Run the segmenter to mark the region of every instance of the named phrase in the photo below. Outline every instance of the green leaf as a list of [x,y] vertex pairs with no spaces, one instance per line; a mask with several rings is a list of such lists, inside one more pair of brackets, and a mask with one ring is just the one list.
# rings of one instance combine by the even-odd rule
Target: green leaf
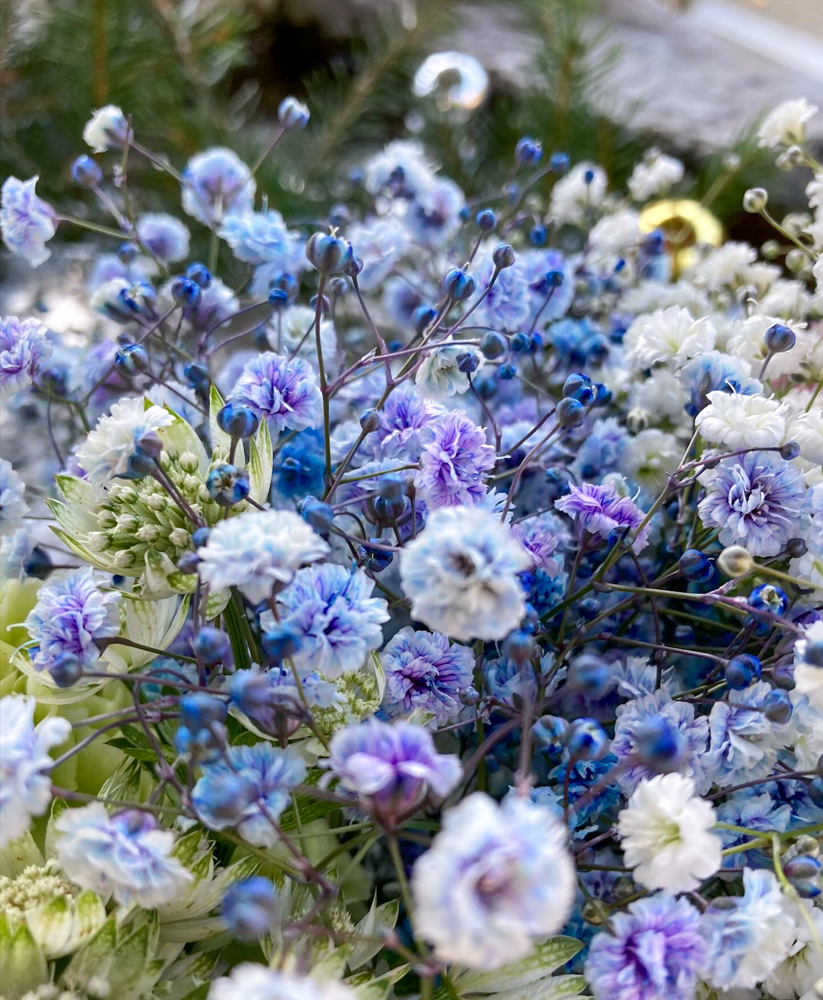
[[60,984],[72,988],[76,986],[83,987],[94,974],[106,978],[112,961],[117,943],[117,927],[115,918],[110,916],[85,947],[74,955],[61,977]]
[[517,962],[511,963],[491,972],[470,971],[459,974],[454,979],[455,986],[461,996],[471,993],[497,993],[522,987],[549,976],[558,968],[575,956],[583,946],[581,942],[570,937],[557,936],[538,944],[527,957]]
[[579,996],[586,985],[586,980],[584,976],[574,975],[549,976],[536,982],[514,989],[507,990],[493,995],[493,1000],[570,1000]]
[[[377,907],[375,894],[369,911],[366,915],[356,926],[355,931],[356,936],[371,938],[379,938],[386,932],[393,930],[396,925],[399,913],[399,899],[393,899]],[[350,971],[355,971],[376,955],[383,945],[378,941],[361,941],[355,945],[348,963]]]
[[10,925],[5,914],[0,914],[0,986],[3,992],[4,1000],[17,1000],[25,994],[40,985],[48,982],[47,962],[25,922],[14,928]]
[[271,484],[273,459],[272,444],[267,422],[264,418],[261,423],[256,436],[250,440],[250,457],[249,466],[250,496],[261,505],[268,500]]
[[216,386],[212,383],[210,391],[210,401],[209,424],[210,433],[213,452],[224,451],[228,455],[231,445],[231,437],[221,430],[217,422],[217,414],[225,404]]

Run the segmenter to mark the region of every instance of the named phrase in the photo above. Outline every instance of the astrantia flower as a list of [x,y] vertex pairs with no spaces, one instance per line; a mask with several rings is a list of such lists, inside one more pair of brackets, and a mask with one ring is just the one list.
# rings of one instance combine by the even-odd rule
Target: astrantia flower
[[173,900],[194,876],[171,854],[175,835],[158,827],[151,814],[138,810],[128,810],[110,816],[103,804],[95,802],[81,808],[65,810],[56,821],[55,828],[59,835],[56,841],[57,856],[68,877],[81,886],[104,895],[112,894],[117,901],[125,906],[133,904],[146,908],[153,908]]
[[806,696],[812,706],[823,712],[823,666],[811,663],[806,658],[810,643],[823,643],[823,620],[819,620],[804,629],[803,636],[796,641],[794,651],[794,668],[795,690],[800,694]]
[[0,396],[13,393],[31,384],[42,362],[51,356],[52,348],[46,327],[36,319],[21,320],[13,315],[0,319]]
[[741,393],[745,395],[762,394],[763,386],[758,380],[751,377],[751,365],[743,359],[716,351],[709,351],[692,360],[679,371],[678,377],[690,396],[690,401],[686,409],[690,416],[695,416],[709,404],[708,393],[715,391]]
[[598,933],[592,942],[585,968],[585,975],[597,1000],[693,1000],[698,976],[706,951],[706,946],[699,932],[700,914],[688,901],[661,894],[631,902],[626,911],[613,914],[609,921],[609,930]]
[[751,988],[762,982],[787,955],[793,938],[795,922],[787,907],[777,879],[771,871],[745,868],[743,872],[744,896],[725,898],[723,907],[713,906],[701,916],[700,930],[708,948],[702,974],[709,984],[718,989]]
[[127,471],[129,460],[134,455],[142,440],[162,428],[171,425],[174,419],[169,412],[157,406],[146,407],[142,398],[124,398],[113,404],[109,414],[101,418],[77,451],[77,460],[92,483],[102,486]]
[[627,359],[638,369],[648,368],[657,363],[665,363],[674,370],[682,366],[687,361],[713,349],[715,343],[716,333],[709,320],[705,318],[694,320],[688,310],[674,306],[646,315],[642,315],[634,321],[625,335],[624,344],[628,348]]
[[695,425],[704,441],[715,444],[722,444],[733,450],[755,447],[761,448],[778,446],[783,440],[786,426],[786,407],[775,400],[759,395],[748,395],[718,391],[707,393],[709,404],[696,416]]
[[208,1000],[236,1000],[241,997],[245,1000],[355,1000],[357,994],[342,983],[330,980],[321,983],[309,978],[280,972],[263,965],[249,962],[234,966],[227,976],[218,978],[212,982],[208,995]]
[[447,339],[428,352],[420,364],[415,377],[415,382],[421,395],[426,398],[439,401],[453,395],[465,393],[469,387],[467,375],[458,368],[458,360],[461,355],[468,353],[474,355],[478,363],[476,371],[482,367],[485,359],[477,349],[470,345]]
[[663,194],[682,179],[685,170],[682,162],[655,149],[651,149],[645,154],[642,160],[636,164],[626,185],[635,201],[643,202],[654,196]]
[[87,668],[97,663],[100,653],[96,644],[97,640],[118,636],[120,630],[118,606],[122,597],[117,591],[103,592],[96,584],[93,571],[89,566],[69,571],[60,579],[53,579],[39,589],[37,603],[26,619],[25,624],[32,642],[32,662],[37,670],[48,669],[63,654],[75,655]]
[[20,527],[23,517],[30,508],[25,501],[25,484],[7,460],[0,458],[0,534],[9,535],[13,533]]
[[433,714],[435,724],[441,726],[453,720],[462,709],[461,694],[471,688],[475,657],[470,648],[456,643],[450,643],[447,637],[437,632],[418,631],[408,626],[399,630],[386,645],[380,655],[386,678],[386,686],[382,707],[389,716],[403,715],[419,709]]
[[426,527],[418,537],[403,548],[400,557],[400,573],[404,591],[412,600],[412,616],[432,628],[458,639],[467,640],[474,638],[489,640],[502,638],[520,622],[525,610],[523,593],[516,575],[528,568],[532,560],[509,529],[492,514],[480,508],[454,507],[434,511],[427,519]]
[[451,411],[427,426],[421,435],[420,469],[415,478],[415,484],[428,509],[472,504],[482,499],[487,492],[482,480],[496,462],[495,449],[487,444],[485,432],[461,411]]
[[146,213],[139,217],[136,224],[136,232],[142,244],[163,262],[171,263],[183,260],[188,256],[190,235],[186,226],[175,217],[164,213]]
[[219,522],[211,529],[206,544],[197,551],[200,557],[199,572],[202,579],[215,591],[236,585],[251,604],[257,604],[272,596],[276,585],[288,585],[301,565],[319,560],[329,552],[329,546],[301,517],[290,511],[250,511]]
[[456,786],[463,772],[457,755],[438,754],[431,734],[424,727],[401,721],[389,725],[372,718],[358,725],[349,726],[336,733],[331,742],[328,766],[339,781],[341,787],[358,795],[364,807],[373,810],[383,823],[391,823],[417,806],[430,794],[442,799]]
[[56,234],[57,216],[54,209],[35,194],[35,187],[39,178],[35,176],[25,181],[9,176],[3,184],[0,195],[0,230],[5,245],[11,252],[28,260],[33,268],[45,262],[52,254],[44,245]]
[[708,493],[698,506],[698,513],[705,527],[719,528],[719,540],[724,545],[742,545],[755,557],[777,555],[785,546],[786,541],[797,534],[804,512],[808,506],[808,495],[802,473],[774,452],[750,452],[737,457],[724,460],[708,475]]
[[127,139],[128,125],[127,119],[120,108],[114,105],[108,105],[95,110],[91,119],[86,123],[83,132],[83,140],[96,152],[103,152],[112,148],[122,148]]
[[559,932],[571,911],[575,892],[574,864],[566,846],[566,830],[551,808],[511,794],[499,805],[484,793],[478,791],[444,813],[442,827],[429,850],[415,862],[412,879],[416,921],[421,933],[433,946],[437,959],[472,968],[493,969],[527,956],[535,942]]
[[568,173],[554,184],[551,195],[550,213],[560,224],[565,222],[583,225],[591,214],[602,202],[606,192],[607,180],[604,170],[600,166],[587,162],[582,162],[573,167]]
[[[610,485],[595,486],[584,482],[580,487],[572,485],[569,494],[555,501],[555,509],[577,518],[578,529],[607,541],[614,531],[619,540],[627,538],[637,529],[645,518],[645,514],[627,497],[619,496]],[[632,543],[632,550],[637,553],[643,550],[647,543],[650,526],[646,525]]]
[[386,601],[371,596],[375,583],[360,568],[351,572],[344,566],[329,563],[300,570],[292,582],[278,597],[283,621],[300,636],[300,645],[293,658],[298,665],[314,670],[327,677],[338,677],[344,672],[360,670],[369,651],[378,648],[382,641],[382,623],[389,619]]
[[762,122],[757,133],[760,146],[770,148],[802,143],[805,137],[805,125],[819,109],[803,98],[799,99],[784,101],[773,109]]
[[409,245],[409,234],[397,218],[386,217],[353,224],[347,228],[346,235],[357,257],[363,263],[363,268],[357,278],[358,284],[362,291],[372,291],[381,287]]
[[228,398],[232,402],[248,406],[262,419],[266,418],[272,431],[301,430],[318,425],[321,415],[322,397],[315,375],[308,363],[299,358],[288,359],[271,351],[256,356],[246,364],[238,381]]
[[182,196],[182,205],[184,210],[206,226],[212,227],[230,214],[242,214],[252,209],[256,186],[249,169],[231,149],[216,147],[197,154],[190,159],[183,173],[184,182]]
[[203,766],[202,775],[194,787],[192,801],[198,815],[209,828],[216,830],[235,828],[242,837],[254,846],[271,847],[278,839],[278,834],[268,817],[277,820],[289,802],[292,789],[303,781],[306,775],[306,765],[296,750],[276,747],[268,742],[260,742],[255,745],[234,745],[227,750],[225,758]]
[[234,213],[224,220],[218,234],[228,243],[238,260],[255,265],[261,265],[276,262],[282,270],[290,270],[297,256],[297,245],[300,241],[300,233],[289,231],[281,214],[275,210],[264,212],[249,211],[241,214]]
[[714,874],[720,868],[722,843],[718,836],[710,832],[717,819],[712,804],[696,795],[694,781],[676,773],[669,773],[640,782],[629,799],[628,807],[620,812],[618,819],[618,833],[621,838],[625,862],[633,871],[634,880],[648,889],[662,889],[674,894],[696,890],[703,880]]
[[16,695],[9,695],[0,699],[0,846],[21,837],[28,828],[32,816],[42,815],[51,804],[51,780],[48,772],[53,762],[47,751],[67,740],[72,729],[69,720],[59,717],[48,717],[35,726],[33,721],[36,704],[33,698]]

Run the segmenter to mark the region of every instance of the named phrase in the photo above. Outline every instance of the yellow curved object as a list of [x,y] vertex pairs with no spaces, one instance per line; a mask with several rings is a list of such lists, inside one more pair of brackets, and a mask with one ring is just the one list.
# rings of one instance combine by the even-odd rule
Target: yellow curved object
[[718,219],[698,201],[687,199],[664,199],[648,205],[640,214],[639,222],[643,232],[661,231],[665,237],[667,251],[672,259],[673,277],[677,278],[687,268],[695,263],[698,257],[696,248],[700,243],[718,247],[723,242],[723,228]]

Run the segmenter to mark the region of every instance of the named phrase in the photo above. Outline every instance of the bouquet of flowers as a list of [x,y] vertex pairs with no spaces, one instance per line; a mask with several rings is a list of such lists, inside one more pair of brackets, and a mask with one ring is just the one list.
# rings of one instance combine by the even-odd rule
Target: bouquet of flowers
[[[684,165],[654,149],[637,164],[625,193],[610,190],[604,169],[520,139],[509,171],[475,199],[438,171],[419,143],[397,139],[330,184],[325,219],[287,221],[254,180],[261,163],[309,121],[308,108],[288,97],[271,140],[251,167],[228,148],[205,149],[182,166],[140,142],[139,125],[114,105],[94,112],[71,175],[100,208],[82,219],[65,216],[37,196],[36,179],[4,181],[0,222],[6,248],[40,266],[57,231],[79,226],[113,242],[84,277],[93,329],[59,336],[35,315],[3,318],[0,333],[5,459],[0,460],[3,637],[0,694],[0,994],[10,1000],[382,1000],[393,994],[445,1000],[755,1000],[823,997],[823,170],[805,146],[804,124],[816,110],[801,99],[776,107],[758,133],[784,167],[811,170],[808,213],[772,219],[765,189],[748,190],[743,207],[772,223],[776,237],[762,248],[726,241],[705,206],[676,197]],[[129,176],[136,160],[162,171],[186,218],[144,211]]]

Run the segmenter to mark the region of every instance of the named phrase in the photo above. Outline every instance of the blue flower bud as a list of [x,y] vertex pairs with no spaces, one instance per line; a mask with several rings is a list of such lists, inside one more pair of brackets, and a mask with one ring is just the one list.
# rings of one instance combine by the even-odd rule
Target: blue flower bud
[[260,796],[257,784],[232,771],[222,771],[210,776],[207,788],[203,793],[209,795],[206,804],[210,816],[225,821],[227,826],[233,826],[240,820],[248,806]]
[[531,633],[523,629],[517,629],[509,634],[505,639],[502,646],[502,652],[504,657],[519,665],[527,663],[536,652],[535,640]]
[[537,164],[542,156],[542,145],[539,141],[527,136],[523,136],[517,143],[515,149],[515,161],[518,166],[528,166]]
[[138,481],[149,475],[153,474],[156,468],[154,459],[138,448],[128,459],[126,472],[120,477],[127,479]]
[[591,379],[586,375],[582,373],[573,373],[567,377],[563,384],[562,395],[565,398],[570,398],[576,400],[587,407],[595,398],[595,389]]
[[593,170],[590,168],[585,171],[584,176],[584,180],[587,185],[591,184],[593,182],[595,174]]
[[320,299],[317,295],[313,295],[310,299],[309,304],[312,310],[316,312],[318,307],[318,300],[320,303],[320,314],[325,315],[329,313],[331,306],[329,299],[324,294]]
[[697,582],[706,582],[711,576],[714,570],[711,559],[698,549],[687,549],[679,559],[679,571],[688,579]]
[[190,265],[186,270],[185,277],[193,281],[202,289],[207,289],[211,286],[213,278],[209,269],[203,263],[195,262]]
[[603,383],[595,383],[596,397],[593,405],[598,407],[608,405],[612,399],[612,392]]
[[581,718],[571,722],[567,733],[565,742],[567,751],[573,760],[598,760],[604,756],[608,747],[609,740],[602,726],[595,719]]
[[476,223],[479,229],[485,232],[493,230],[496,223],[495,213],[490,209],[485,209],[478,212],[475,218]]
[[783,871],[787,878],[793,881],[796,879],[813,879],[820,875],[823,868],[819,859],[810,855],[796,855],[783,865]]
[[205,763],[214,763],[221,755],[227,743],[225,728],[221,723],[213,723],[210,728],[193,729],[183,725],[179,725],[174,735],[174,746],[177,753],[182,756],[189,756],[194,762]]
[[515,263],[516,257],[515,251],[511,245],[507,243],[501,243],[496,246],[492,255],[493,262],[496,268],[503,269],[510,267]]
[[437,315],[437,311],[429,305],[422,305],[417,307],[412,315],[412,324],[415,330],[418,334],[422,333],[435,319]]
[[532,733],[535,739],[552,752],[556,752],[560,750],[565,741],[565,736],[569,728],[569,723],[564,719],[558,716],[544,715],[535,722],[532,728]]
[[212,626],[203,626],[196,634],[192,642],[192,647],[196,657],[208,665],[213,665],[219,662],[223,662],[231,657],[231,646],[229,637],[225,631]]
[[732,689],[739,690],[745,689],[761,677],[762,669],[759,659],[753,655],[744,653],[731,658],[725,668],[725,679],[728,686]]
[[316,232],[306,242],[306,256],[310,263],[322,274],[333,274],[341,272],[352,259],[353,255],[351,244],[341,238],[326,233]]
[[254,943],[270,930],[276,911],[276,891],[270,880],[261,876],[252,876],[233,883],[224,894],[221,903],[221,916],[223,921],[235,937],[246,943]]
[[297,130],[302,129],[307,125],[310,118],[310,113],[307,106],[292,96],[288,96],[282,100],[278,108],[278,122],[284,130]]
[[590,620],[598,616],[601,610],[601,606],[599,600],[593,597],[588,597],[579,601],[576,607],[579,614],[585,619]]
[[754,589],[749,596],[748,603],[757,610],[766,611],[779,616],[786,612],[789,602],[788,597],[782,589],[773,584],[762,584]]
[[114,361],[116,369],[123,375],[130,376],[146,372],[149,368],[149,358],[146,350],[142,345],[130,344],[122,347],[116,352]]
[[779,323],[773,325],[767,329],[764,336],[765,344],[769,352],[774,353],[780,353],[788,351],[792,349],[796,342],[796,334],[787,326]]
[[361,554],[364,558],[366,568],[375,573],[379,573],[388,567],[393,561],[394,553],[383,548],[377,548],[373,546],[377,545],[384,546],[386,543],[380,538],[372,538],[368,541],[373,544],[363,542],[359,548]]
[[784,444],[780,447],[779,452],[780,456],[786,461],[790,461],[798,457],[801,452],[800,446],[795,442],[791,441]]
[[801,880],[796,880],[793,884],[798,896],[805,899],[813,899],[820,895],[822,891],[821,887],[817,883]]
[[506,353],[508,346],[505,338],[501,334],[491,331],[485,334],[480,343],[480,349],[486,359],[492,360],[497,358]]
[[809,784],[806,789],[813,804],[819,808],[823,808],[823,776],[815,776]]
[[530,345],[530,341],[528,335],[522,332],[518,332],[511,337],[509,345],[513,353],[523,353],[528,351]]
[[265,654],[272,660],[278,661],[291,656],[300,648],[302,641],[300,634],[291,626],[285,623],[276,623],[274,627],[261,635],[261,646]]
[[207,544],[210,533],[210,528],[206,527],[201,527],[196,529],[192,534],[192,543],[197,549]]
[[816,667],[823,668],[823,640],[815,640],[807,639],[803,656],[803,662]]
[[586,415],[586,410],[583,404],[576,399],[564,398],[558,402],[555,412],[555,417],[558,423],[561,427],[570,428],[578,427],[585,421]]
[[256,413],[246,406],[230,402],[219,410],[217,416],[217,423],[221,430],[232,438],[243,439],[252,436],[256,431],[259,425],[259,419]]
[[373,502],[373,508],[377,517],[385,521],[394,521],[404,513],[406,508],[406,500],[405,495],[395,499],[387,498],[383,496],[377,496]]
[[565,276],[563,272],[559,270],[554,269],[548,271],[546,274],[546,284],[551,288],[561,287],[565,280]]
[[509,362],[507,362],[500,365],[498,369],[498,378],[506,381],[514,379],[516,377],[517,371],[515,365]]
[[463,268],[451,268],[444,276],[441,282],[441,288],[444,294],[454,301],[463,301],[474,293],[476,286],[476,279]]
[[287,292],[280,288],[273,288],[269,293],[268,300],[273,309],[278,310],[286,307],[289,303],[289,296]]
[[125,264],[129,264],[135,260],[139,253],[139,249],[135,243],[131,242],[122,242],[118,248],[117,255],[121,262]]
[[250,491],[250,483],[247,471],[234,465],[225,463],[216,466],[209,472],[206,483],[209,496],[219,505],[223,507],[230,507],[246,499]]
[[685,739],[680,731],[667,719],[663,715],[655,717],[638,732],[636,738],[636,754],[650,769],[662,773],[678,770],[686,751]]
[[459,371],[466,374],[470,374],[477,370],[480,362],[478,355],[473,351],[467,351],[457,356],[457,366]]
[[298,511],[306,522],[320,534],[327,534],[331,529],[334,516],[334,510],[330,505],[313,496],[305,496],[298,506]]
[[329,282],[328,286],[329,294],[334,298],[339,298],[348,293],[349,289],[349,285],[345,278],[341,277],[335,277]]
[[47,550],[37,544],[32,550],[28,557],[23,562],[22,567],[25,574],[29,577],[44,580],[51,574],[53,567],[53,562]]
[[357,277],[362,272],[364,265],[363,261],[353,253],[343,268],[343,272],[349,277],[353,279]]
[[72,180],[78,185],[89,188],[94,188],[102,181],[102,172],[99,166],[93,158],[87,155],[81,155],[72,163],[71,170]]
[[69,652],[65,652],[58,655],[49,665],[49,673],[57,686],[61,688],[70,688],[79,681],[83,675],[83,665],[81,659]]
[[547,230],[545,225],[538,223],[531,228],[529,234],[529,239],[533,246],[544,246],[547,240]]
[[186,551],[181,554],[177,561],[177,568],[179,572],[188,575],[195,575],[199,572],[199,568],[201,560],[199,555],[194,551]]
[[765,698],[763,704],[764,714],[769,721],[780,724],[784,724],[791,718],[793,707],[790,699],[786,692],[782,690],[772,690]]
[[200,285],[190,278],[183,276],[179,276],[173,280],[171,288],[172,297],[175,303],[184,308],[193,308],[197,306],[202,296],[202,291]]
[[[213,723],[222,723],[226,721],[228,712],[225,700],[204,692],[190,692],[183,695],[180,699],[178,705],[181,717],[181,724],[192,730],[208,729]],[[219,632],[220,630],[215,629],[212,631]]]
[[569,169],[570,159],[568,154],[564,152],[556,152],[551,155],[549,163],[553,173],[562,175]]
[[569,683],[573,689],[577,689],[587,696],[596,700],[605,696],[611,688],[612,684],[610,673],[608,666],[604,661],[594,654],[584,653],[576,658],[569,669]]

